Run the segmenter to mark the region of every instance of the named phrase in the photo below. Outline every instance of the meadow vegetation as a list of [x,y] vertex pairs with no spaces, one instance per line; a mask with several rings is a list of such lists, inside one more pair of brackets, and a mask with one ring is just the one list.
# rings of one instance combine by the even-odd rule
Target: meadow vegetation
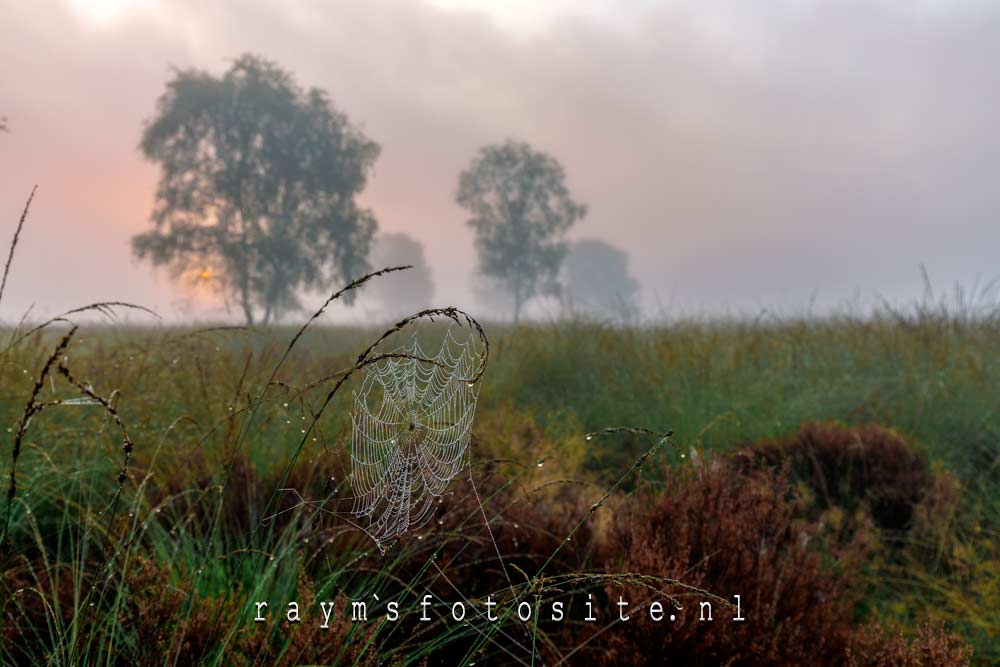
[[[13,442],[32,392],[46,408],[28,422],[17,458],[16,491],[6,507],[2,561],[3,661],[10,664],[304,664],[506,662],[503,646],[526,645],[538,663],[657,664],[666,656],[681,664],[801,664],[913,665],[994,664],[1000,657],[996,609],[1000,607],[1000,425],[1000,328],[990,319],[920,309],[908,316],[885,312],[874,317],[624,326],[583,320],[487,329],[492,347],[473,433],[471,475],[456,478],[431,522],[381,555],[366,535],[337,518],[300,510],[261,520],[293,504],[280,487],[295,487],[304,497],[330,500],[347,493],[350,383],[308,429],[329,387],[381,330],[312,326],[271,378],[295,330],[205,329],[88,324],[78,330],[42,375],[67,330],[49,328],[7,345],[0,370],[2,420]],[[354,623],[340,611],[349,600],[396,600],[412,610],[425,593],[479,607],[489,594],[500,602],[501,623],[455,623],[443,605],[428,624],[405,610],[399,622]],[[512,614],[512,599],[541,604],[556,597],[577,610],[588,595],[601,601],[602,623],[588,624],[575,612],[564,623],[522,623]],[[698,623],[697,589],[725,597],[740,592],[748,624]],[[619,594],[640,610],[654,599],[682,604],[678,622],[662,628],[636,610],[634,622],[613,624]],[[662,444],[641,433],[584,434],[615,424],[638,424],[674,434]],[[315,600],[338,600],[330,627],[319,629]],[[295,599],[303,607],[303,623],[285,623],[284,604]],[[267,623],[253,624],[255,600],[270,601]],[[132,446],[123,472],[123,425]],[[420,335],[432,338],[441,332],[425,324]]]

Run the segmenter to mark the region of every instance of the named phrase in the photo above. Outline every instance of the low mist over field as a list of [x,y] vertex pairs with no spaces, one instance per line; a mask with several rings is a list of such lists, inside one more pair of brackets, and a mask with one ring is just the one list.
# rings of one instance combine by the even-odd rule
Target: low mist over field
[[[466,305],[509,318],[502,296],[475,278],[477,263],[466,212],[454,202],[459,177],[481,146],[515,137],[560,160],[571,195],[589,209],[566,238],[600,240],[626,252],[641,314],[796,312],[821,312],[846,301],[909,300],[923,292],[919,268],[924,263],[936,288],[984,283],[998,274],[1000,189],[995,186],[1000,140],[995,118],[1000,86],[993,70],[1000,57],[1000,9],[983,2],[775,2],[751,11],[746,3],[555,2],[538,9],[535,3],[463,2],[214,3],[93,1],[7,3],[0,33],[0,76],[5,83],[0,109],[8,130],[0,133],[0,197],[7,220],[15,218],[33,184],[41,186],[10,282],[8,312],[50,315],[95,298],[116,298],[146,304],[170,320],[240,318],[237,308],[227,315],[217,295],[179,283],[131,257],[128,238],[148,228],[159,171],[136,148],[174,67],[220,74],[244,51],[258,54],[286,67],[303,87],[317,86],[382,149],[358,199],[373,212],[380,234],[404,233],[422,243],[436,302]],[[362,301],[335,314],[341,321],[381,317],[381,304]],[[527,317],[559,314],[556,300],[533,298],[526,306]],[[304,305],[321,302],[319,294],[305,294]]]

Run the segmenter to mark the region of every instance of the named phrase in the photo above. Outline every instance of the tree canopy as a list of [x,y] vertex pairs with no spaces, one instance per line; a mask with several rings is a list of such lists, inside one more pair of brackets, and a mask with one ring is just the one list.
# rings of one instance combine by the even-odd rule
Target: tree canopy
[[144,131],[140,146],[143,156],[160,166],[160,179],[151,220],[153,229],[132,238],[135,256],[170,268],[174,276],[215,281],[227,297],[235,300],[248,323],[268,323],[299,306],[297,295],[302,289],[319,288],[332,279],[345,280],[367,271],[370,243],[377,227],[373,214],[355,203],[380,149],[333,106],[324,90],[299,88],[291,74],[257,55],[242,55],[221,78],[199,70],[176,70]]
[[514,321],[518,321],[525,302],[541,294],[559,294],[558,274],[567,249],[563,237],[566,231],[586,214],[586,207],[572,199],[566,186],[564,170],[556,159],[522,142],[509,140],[501,144],[484,146],[471,164],[460,176],[456,201],[472,215],[467,222],[475,231],[480,273],[495,280],[512,296]]
[[636,300],[638,285],[628,272],[628,256],[626,252],[599,239],[581,239],[570,244],[564,267],[565,301],[574,311],[594,316],[630,318],[638,312]]
[[384,275],[372,284],[372,289],[381,303],[383,315],[394,319],[431,306],[434,293],[434,285],[430,269],[427,265],[423,246],[419,241],[404,233],[379,234],[376,238],[372,257],[376,266],[397,266],[408,265],[413,266],[409,271]]

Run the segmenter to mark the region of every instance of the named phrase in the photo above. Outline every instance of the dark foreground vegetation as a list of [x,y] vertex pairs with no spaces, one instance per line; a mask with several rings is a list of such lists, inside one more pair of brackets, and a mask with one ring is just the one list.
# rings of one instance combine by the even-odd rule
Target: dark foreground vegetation
[[[274,378],[271,374],[294,332],[82,326],[54,358],[65,331],[46,330],[7,345],[0,368],[0,417],[8,428],[5,473],[16,459],[16,491],[3,497],[4,542],[0,556],[3,663],[7,664],[426,664],[755,665],[988,665],[1000,662],[1000,421],[1000,327],[989,319],[923,311],[912,317],[700,324],[645,328],[574,322],[517,328],[489,327],[491,354],[473,432],[471,473],[456,478],[428,525],[406,535],[384,555],[340,517],[298,508],[282,487],[331,504],[349,491],[350,383],[338,394],[311,431],[307,427],[342,370],[379,332],[319,326],[308,330]],[[668,440],[633,431],[586,435],[620,423],[674,432]],[[351,622],[351,600],[366,600],[370,622]],[[653,623],[648,610],[656,601],[677,620]],[[24,424],[25,405],[32,393],[45,408]],[[450,605],[459,600],[469,605],[465,622],[452,621]],[[529,623],[519,622],[514,608],[524,600],[535,610]],[[556,599],[565,602],[566,619],[553,623],[548,612]],[[619,595],[630,603],[631,621],[617,623]],[[420,622],[420,599],[434,594],[429,622]],[[269,601],[266,623],[254,623],[255,601]],[[702,600],[713,601],[714,622],[698,620]],[[496,624],[482,617],[488,597],[498,602]],[[744,623],[732,623],[734,594],[740,594]],[[400,620],[387,621],[385,603],[399,601]],[[285,620],[290,601],[300,604],[300,623]],[[325,630],[319,603],[336,602]],[[599,621],[584,622],[587,600],[593,601]]]

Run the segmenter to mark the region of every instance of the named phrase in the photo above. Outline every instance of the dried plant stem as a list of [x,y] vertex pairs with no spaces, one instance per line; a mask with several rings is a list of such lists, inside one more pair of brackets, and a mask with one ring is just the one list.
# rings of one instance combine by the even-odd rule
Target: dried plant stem
[[5,266],[2,279],[0,283],[0,300],[1,302],[5,288],[9,272],[21,232],[37,189],[37,184],[32,189],[32,190],[26,202],[10,245],[8,257]]
[[233,450],[224,468],[222,485],[224,490],[230,479],[234,463],[241,449],[247,433],[251,427],[258,407],[268,389],[274,381],[278,372],[299,340],[312,323],[324,313],[327,307],[346,293],[359,288],[369,281],[382,275],[411,268],[410,266],[398,266],[385,268],[365,275],[333,293],[310,317],[294,335],[264,385],[256,401],[251,401],[248,416],[244,423]]
[[[266,517],[277,497],[280,489],[285,488],[288,476],[320,418],[341,387],[359,370],[370,364],[380,361],[385,355],[374,354],[374,350],[388,338],[416,321],[426,319],[432,321],[439,317],[451,320],[460,326],[467,325],[474,329],[483,345],[484,351],[480,365],[473,377],[462,380],[471,384],[479,381],[484,373],[488,362],[489,344],[485,331],[477,320],[464,311],[453,307],[426,309],[402,319],[388,329],[360,354],[353,365],[342,373],[309,423],[263,508],[260,517]],[[349,290],[358,288],[369,280],[393,271],[402,270],[410,267],[390,267],[364,276],[333,294],[295,334],[261,392],[258,401],[254,404],[240,438],[226,467],[223,484],[223,489],[230,478],[233,465],[256,408],[294,346],[312,322],[319,317],[332,302]],[[233,576],[241,570],[243,560],[246,554],[253,553],[264,519],[258,519],[257,525],[252,529],[246,548],[242,551]],[[213,622],[213,631],[221,619],[221,609],[216,612]],[[253,565],[256,573],[260,566],[259,561]],[[419,356],[405,355],[419,360]]]
[[57,370],[62,375],[81,392],[101,405],[118,427],[122,434],[123,440],[122,450],[123,454],[123,460],[122,467],[117,477],[120,490],[127,478],[127,472],[129,460],[134,447],[134,442],[131,438],[124,423],[119,414],[109,400],[99,395],[89,386],[78,381],[66,366],[60,363]]
[[143,306],[121,301],[102,301],[69,310],[38,325],[14,339],[13,335],[8,347],[15,345],[34,334],[57,322],[73,323],[66,318],[72,315],[90,311],[96,311],[109,318],[114,319],[114,309],[119,308],[137,310],[151,315],[159,319],[160,317],[157,313]]
[[7,540],[13,501],[16,495],[17,489],[16,469],[26,431],[31,419],[51,403],[39,402],[38,397],[52,368],[68,346],[78,328],[75,324],[62,338],[46,361],[36,380],[19,422],[12,449],[11,466],[7,496],[7,505],[3,528],[0,534],[0,549],[4,546]]
[[669,443],[674,431],[659,432],[641,427],[620,426],[622,427],[611,427],[586,434],[586,439],[590,440],[601,435],[624,433],[651,435],[657,438],[655,444],[640,455],[629,469],[612,485],[605,492],[596,502],[591,505],[587,512],[574,526],[565,540],[560,543],[539,569],[535,576],[541,577],[546,566],[551,562],[589,517],[593,515],[624,482],[633,472],[640,470],[645,461],[654,455],[664,443]]
[[[300,396],[309,390],[324,384],[329,381],[342,376],[352,369],[342,369],[301,386],[296,386],[286,382],[275,380],[271,382],[271,385],[283,388],[288,392],[294,393]],[[391,359],[410,359],[440,367],[445,369],[445,365],[435,359],[405,353],[397,353],[391,353],[379,354],[369,359],[367,363],[373,363],[384,360]]]
[[365,275],[353,281],[341,289],[333,293],[321,306],[302,326],[290,341],[285,353],[278,365],[280,366],[296,343],[314,321],[322,315],[330,304],[345,294],[362,286],[369,281],[377,277],[390,273],[410,269],[412,265],[402,265],[404,266],[387,267]]

